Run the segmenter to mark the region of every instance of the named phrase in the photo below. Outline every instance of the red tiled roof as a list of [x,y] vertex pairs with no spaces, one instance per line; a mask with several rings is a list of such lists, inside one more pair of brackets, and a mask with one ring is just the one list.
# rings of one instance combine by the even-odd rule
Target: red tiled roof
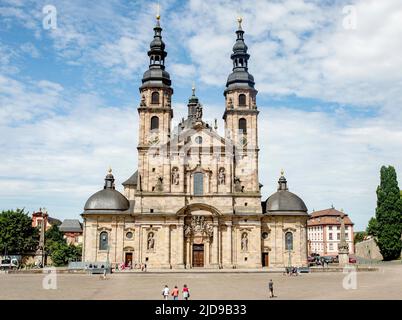
[[[343,212],[337,210],[333,208],[317,211],[312,212],[309,219],[307,224],[308,226],[329,225],[341,225],[340,220],[338,220],[338,216],[339,218]],[[345,214],[344,221],[345,221],[345,225],[354,225],[354,224],[348,216],[349,215]]]

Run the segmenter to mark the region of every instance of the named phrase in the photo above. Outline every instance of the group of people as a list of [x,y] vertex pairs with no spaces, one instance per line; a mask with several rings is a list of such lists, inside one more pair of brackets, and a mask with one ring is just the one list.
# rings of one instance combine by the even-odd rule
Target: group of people
[[289,276],[298,276],[299,274],[299,269],[296,267],[287,267],[285,273],[283,273]]
[[142,271],[146,272],[147,270],[147,264],[145,263],[135,263],[133,266],[130,260],[126,265],[124,262],[120,264],[121,265],[116,264],[116,271],[118,270],[125,271],[123,270],[139,269]]
[[[165,286],[162,291],[162,295],[164,299],[164,300],[168,300],[170,295],[172,296],[173,300],[179,300],[179,290],[177,286],[175,286],[173,290],[170,292],[168,285],[165,285]],[[188,300],[190,296],[189,288],[188,288],[186,284],[184,284],[182,291],[182,296],[184,300]]]

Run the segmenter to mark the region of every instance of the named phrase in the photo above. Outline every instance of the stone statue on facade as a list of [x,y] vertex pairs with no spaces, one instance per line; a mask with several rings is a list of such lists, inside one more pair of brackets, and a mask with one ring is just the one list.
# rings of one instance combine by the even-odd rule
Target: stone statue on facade
[[179,175],[178,168],[176,167],[172,169],[172,184],[177,185],[179,185]]
[[148,235],[147,245],[147,249],[149,250],[153,250],[155,245],[155,242],[154,235],[151,231]]
[[202,118],[202,107],[201,105],[197,105],[196,110],[195,117],[196,121],[200,121]]
[[224,168],[222,168],[219,170],[218,179],[218,184],[220,185],[224,185],[225,183],[225,172]]
[[244,251],[248,251],[248,238],[247,233],[243,233],[242,235],[241,244],[241,250]]
[[237,177],[235,177],[234,180],[234,188],[235,192],[242,192],[241,180]]
[[144,93],[141,98],[140,106],[146,106],[145,97]]
[[156,191],[161,191],[159,192],[163,191],[163,179],[162,177],[158,177],[158,179],[157,183],[155,187]]
[[228,107],[229,109],[233,109],[233,103],[232,98],[229,98],[228,103]]
[[184,226],[184,233],[185,237],[196,236],[203,236],[212,237],[213,235],[213,226],[207,222],[204,216],[192,216],[190,222]]

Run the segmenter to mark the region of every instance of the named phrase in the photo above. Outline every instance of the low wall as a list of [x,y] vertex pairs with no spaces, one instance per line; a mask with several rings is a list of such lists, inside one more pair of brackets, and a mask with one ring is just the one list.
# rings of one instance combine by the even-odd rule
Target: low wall
[[379,248],[374,239],[375,238],[372,238],[355,244],[355,255],[358,257],[371,260],[383,260],[383,258],[380,252]]

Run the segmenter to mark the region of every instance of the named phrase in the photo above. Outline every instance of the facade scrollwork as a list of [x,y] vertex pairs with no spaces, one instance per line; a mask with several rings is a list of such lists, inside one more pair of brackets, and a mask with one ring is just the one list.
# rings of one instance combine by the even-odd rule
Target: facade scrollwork
[[212,224],[208,223],[205,218],[204,216],[192,216],[190,221],[184,227],[184,234],[186,238],[197,236],[205,237],[209,237],[209,238],[213,236],[213,228]]

